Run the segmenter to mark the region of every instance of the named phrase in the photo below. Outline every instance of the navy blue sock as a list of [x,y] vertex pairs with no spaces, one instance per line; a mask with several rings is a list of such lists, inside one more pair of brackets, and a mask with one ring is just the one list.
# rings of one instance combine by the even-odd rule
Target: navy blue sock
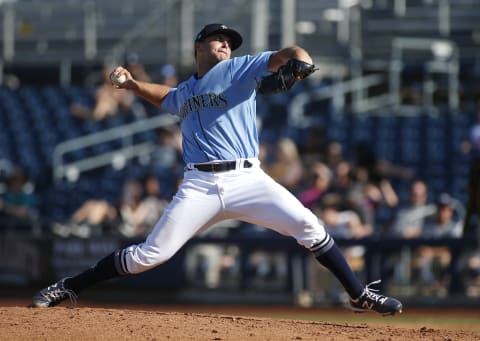
[[341,283],[351,298],[356,299],[363,293],[363,287],[351,269],[341,251],[328,234],[326,239],[322,242],[311,248],[311,249],[319,263],[326,267]]
[[93,285],[100,282],[113,278],[120,276],[115,266],[115,262],[116,252],[113,252],[99,261],[96,265],[89,269],[73,277],[66,279],[64,283],[65,287],[72,290],[77,294],[84,289]]

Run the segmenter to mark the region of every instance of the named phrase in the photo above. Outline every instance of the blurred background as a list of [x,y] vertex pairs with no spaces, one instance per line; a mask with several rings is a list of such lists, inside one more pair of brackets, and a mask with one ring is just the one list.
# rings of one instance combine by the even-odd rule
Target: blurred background
[[[113,250],[143,240],[167,205],[182,178],[181,137],[176,118],[125,92],[113,90],[106,77],[115,65],[125,65],[136,78],[175,85],[194,71],[193,38],[206,23],[221,22],[241,32],[245,42],[235,54],[251,54],[297,44],[309,50],[319,71],[287,93],[257,98],[262,167],[314,212],[343,249],[351,266],[364,283],[382,278],[383,290],[404,300],[406,304],[474,306],[480,304],[479,187],[480,161],[480,25],[480,0],[276,0],[197,0],[101,0],[0,0],[0,273],[0,285],[4,294],[41,285],[84,269]],[[295,242],[258,226],[229,220],[190,241],[175,257],[159,268],[113,284],[119,290],[139,288],[162,301],[222,303],[281,303],[304,306],[344,305],[346,298],[338,282]],[[112,290],[100,293],[104,299]]]

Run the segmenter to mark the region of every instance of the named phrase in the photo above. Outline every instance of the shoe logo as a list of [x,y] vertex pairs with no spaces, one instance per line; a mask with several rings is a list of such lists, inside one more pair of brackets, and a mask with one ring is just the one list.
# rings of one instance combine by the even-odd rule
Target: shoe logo
[[372,310],[374,304],[372,303],[374,302],[370,303],[368,301],[364,301],[362,304],[362,307],[367,309]]

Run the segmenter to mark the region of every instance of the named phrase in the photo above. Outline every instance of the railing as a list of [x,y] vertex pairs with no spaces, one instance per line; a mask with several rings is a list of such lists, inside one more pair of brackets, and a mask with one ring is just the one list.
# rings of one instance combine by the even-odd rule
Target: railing
[[[111,164],[117,165],[120,167],[128,160],[137,157],[141,157],[152,153],[155,147],[155,141],[149,141],[133,144],[133,136],[140,133],[153,130],[157,128],[174,124],[179,121],[175,116],[168,114],[164,114],[152,118],[140,120],[133,123],[109,129],[99,132],[68,140],[58,144],[53,151],[53,177],[56,184],[65,177],[72,181],[76,180],[82,172]],[[65,162],[64,158],[66,154],[89,147],[100,144],[109,142],[121,139],[122,145],[120,148],[71,162]]]
[[434,81],[434,75],[438,74],[446,76],[448,83],[447,89],[449,109],[454,112],[458,111],[460,103],[459,102],[459,49],[456,43],[452,41],[444,39],[435,39],[404,37],[398,37],[393,39],[392,44],[392,53],[390,63],[390,91],[396,108],[402,106],[401,100],[402,80],[402,73],[405,59],[412,52],[426,52],[432,55],[426,60],[417,59],[426,67],[422,76],[423,94],[423,108],[430,111],[434,110],[434,103],[433,99],[435,90],[439,87]]
[[386,76],[378,74],[373,75],[365,76],[341,82],[314,90],[309,92],[303,92],[295,96],[291,101],[288,110],[288,115],[289,125],[301,128],[309,127],[312,123],[312,118],[305,114],[305,105],[312,101],[331,100],[332,108],[335,113],[340,113],[344,111],[346,107],[346,99],[348,94],[355,94],[351,107],[352,112],[363,113],[388,107],[393,105],[393,99],[390,93],[383,94],[366,98],[365,94],[368,88],[381,85],[386,83]]

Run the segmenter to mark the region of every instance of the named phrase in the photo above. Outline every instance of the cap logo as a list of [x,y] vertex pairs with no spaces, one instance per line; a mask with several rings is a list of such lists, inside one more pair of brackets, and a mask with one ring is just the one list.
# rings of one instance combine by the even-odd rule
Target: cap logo
[[203,41],[207,37],[213,34],[224,34],[230,37],[232,42],[231,47],[232,51],[238,48],[242,43],[242,38],[240,34],[234,30],[230,29],[227,25],[223,24],[209,24],[204,27],[196,36],[195,41]]

